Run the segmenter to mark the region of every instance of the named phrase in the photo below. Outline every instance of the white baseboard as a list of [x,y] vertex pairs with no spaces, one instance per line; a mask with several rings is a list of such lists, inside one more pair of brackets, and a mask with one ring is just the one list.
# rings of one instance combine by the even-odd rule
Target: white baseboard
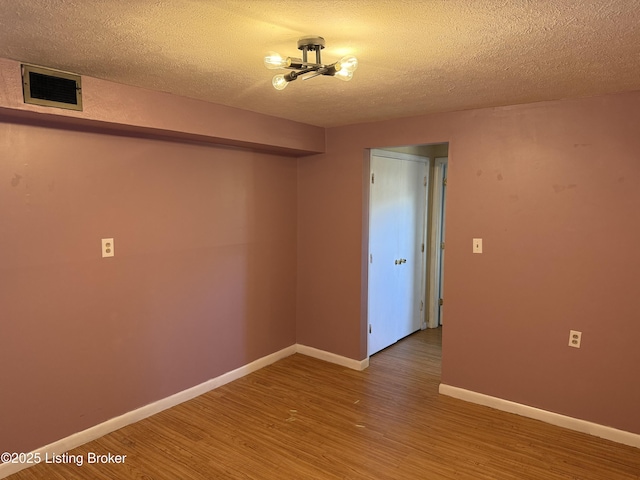
[[[131,424],[208,392],[293,354],[297,351],[296,345],[292,345],[279,351],[261,358],[241,367],[183,391],[114,418],[80,432],[74,434],[33,451],[32,453],[38,453],[42,459],[47,454],[61,454]],[[0,479],[4,478],[33,465],[34,464],[24,464],[2,463],[0,467]]]
[[551,424],[602,438],[634,447],[640,448],[640,435],[575,418],[551,412],[533,407],[452,386],[440,383],[438,393],[499,410],[542,421]]
[[[37,454],[44,459],[46,455],[61,454],[129,425],[155,414],[206,393],[293,354],[298,353],[357,370],[363,370],[369,366],[369,358],[359,361],[314,348],[298,344],[294,344],[279,351],[261,358],[248,364],[209,380],[205,382],[109,420],[35,450],[30,453]],[[32,465],[34,464],[24,464],[2,463],[0,467],[0,480]]]
[[369,365],[369,358],[360,361],[311,347],[299,344],[296,344],[296,352],[305,355],[325,361],[360,371],[366,369]]

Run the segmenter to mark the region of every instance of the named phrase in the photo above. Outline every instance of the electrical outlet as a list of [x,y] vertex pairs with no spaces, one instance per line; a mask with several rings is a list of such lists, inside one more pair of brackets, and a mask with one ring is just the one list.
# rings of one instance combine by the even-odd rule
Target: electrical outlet
[[102,257],[113,257],[114,255],[114,239],[112,238],[105,238],[107,239],[102,239]]
[[581,338],[582,332],[578,331],[571,330],[570,333],[569,342],[568,344],[570,347],[579,348],[581,347]]

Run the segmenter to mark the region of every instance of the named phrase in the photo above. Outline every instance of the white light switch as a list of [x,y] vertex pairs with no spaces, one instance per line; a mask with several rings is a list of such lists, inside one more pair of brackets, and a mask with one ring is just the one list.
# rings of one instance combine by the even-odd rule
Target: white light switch
[[473,253],[477,253],[481,254],[483,252],[482,247],[482,239],[480,238],[474,238],[473,241]]
[[112,238],[105,238],[107,239],[102,239],[102,257],[113,257],[114,255],[114,239]]

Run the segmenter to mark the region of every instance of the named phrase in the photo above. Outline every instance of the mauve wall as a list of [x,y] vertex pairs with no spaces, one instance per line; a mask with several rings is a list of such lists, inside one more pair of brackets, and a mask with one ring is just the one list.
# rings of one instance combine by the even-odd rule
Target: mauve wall
[[[298,210],[299,232],[297,342],[358,359],[366,357],[366,304],[362,300],[363,193],[364,153],[365,148],[450,141],[446,236],[443,383],[640,434],[640,348],[636,345],[640,337],[640,134],[640,93],[435,115],[331,129],[327,131],[327,153],[298,161]],[[583,331],[582,349],[568,348],[569,329]],[[472,255],[473,237],[484,238],[484,254]]]
[[[29,451],[126,412],[198,384],[295,343],[296,249],[296,159],[222,147],[169,142],[0,122],[0,363],[3,369],[0,390],[0,451]],[[100,259],[100,238],[115,237],[115,258]]]
[[[271,116],[156,91],[111,82],[86,76],[82,76],[82,111],[43,107],[24,103],[20,62],[0,58],[0,114],[24,119],[42,121],[54,119],[58,125],[98,126],[104,129],[168,136],[177,139],[197,140],[203,142],[246,147],[258,150],[295,155],[324,152],[325,136],[322,128]],[[279,101],[278,92],[271,88],[264,94],[271,95],[274,101]]]

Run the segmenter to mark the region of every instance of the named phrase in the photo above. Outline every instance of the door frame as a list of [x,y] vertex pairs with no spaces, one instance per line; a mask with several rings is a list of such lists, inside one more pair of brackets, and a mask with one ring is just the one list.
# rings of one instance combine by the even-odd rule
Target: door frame
[[445,192],[446,188],[445,177],[449,157],[439,157],[434,159],[431,189],[431,213],[432,226],[429,238],[429,280],[427,310],[427,328],[436,328],[441,325],[441,309],[439,303],[443,289],[443,277],[444,249],[440,244],[444,243],[445,223]]
[[362,225],[366,230],[366,239],[362,246],[366,245],[364,270],[366,271],[366,291],[363,300],[366,305],[365,323],[366,351],[367,357],[369,357],[370,319],[369,311],[370,299],[370,293],[369,284],[371,252],[370,224],[371,212],[371,194],[372,166],[371,157],[376,156],[388,158],[395,160],[408,161],[426,164],[426,187],[423,201],[424,214],[423,237],[424,253],[421,259],[421,295],[419,299],[413,299],[422,302],[420,328],[423,329],[427,327],[427,297],[426,293],[427,287],[427,275],[428,241],[427,237],[430,213],[429,208],[429,197],[431,177],[431,165],[432,159],[429,157],[379,149],[369,149],[366,161],[367,166],[366,187],[365,191],[367,199],[366,226]]

